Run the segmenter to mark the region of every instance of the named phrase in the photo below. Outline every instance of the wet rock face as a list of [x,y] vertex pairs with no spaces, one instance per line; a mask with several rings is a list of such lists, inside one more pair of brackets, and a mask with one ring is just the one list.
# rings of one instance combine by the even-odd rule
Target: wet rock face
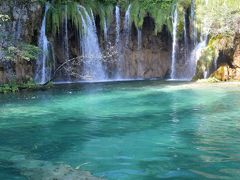
[[[169,70],[171,61],[170,62],[171,56],[171,38],[169,34],[165,28],[163,29],[162,33],[154,34],[154,21],[150,16],[145,17],[141,35],[142,35],[140,41],[138,36],[138,32],[136,28],[133,23],[132,26],[131,31],[129,39],[129,43],[126,43],[127,34],[124,33],[123,24],[121,24],[120,37],[120,41],[121,47],[119,51],[119,61],[123,64],[119,67],[118,65],[114,68],[119,68],[121,72],[123,78],[164,78],[167,74]],[[115,23],[114,21],[109,29],[109,37],[111,44],[115,44],[115,37],[116,39],[115,30]],[[124,22],[123,15],[121,21]],[[110,71],[115,71],[113,70],[110,69]],[[100,44],[104,44],[103,42]],[[117,69],[114,70],[117,71]]]
[[144,78],[164,78],[169,70],[171,53],[169,49],[171,50],[171,43],[168,42],[169,37],[167,32],[165,31],[156,35],[154,33],[154,22],[152,18],[146,17],[144,21],[142,32],[142,43],[140,49],[138,43],[137,31],[133,26],[132,34],[131,38],[132,42],[130,42],[129,46],[123,48],[122,52],[124,59],[124,64],[123,71],[126,77],[131,78],[137,77]]

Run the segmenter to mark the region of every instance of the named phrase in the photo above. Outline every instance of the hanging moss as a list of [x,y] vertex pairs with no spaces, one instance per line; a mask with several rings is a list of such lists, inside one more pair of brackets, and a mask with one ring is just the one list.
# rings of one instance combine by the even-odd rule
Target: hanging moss
[[112,23],[113,19],[113,12],[116,5],[120,6],[122,10],[126,10],[129,4],[131,4],[131,19],[137,28],[142,28],[145,16],[150,15],[154,19],[155,23],[155,34],[162,31],[163,25],[167,26],[168,30],[172,33],[172,12],[175,5],[178,4],[177,6],[179,13],[179,23],[178,27],[180,33],[183,28],[183,21],[184,13],[191,3],[191,0],[182,1],[184,0],[128,0],[130,1],[122,0],[77,0],[73,1],[63,0],[57,0],[52,2],[48,11],[47,24],[48,32],[52,32],[54,36],[59,32],[65,16],[65,9],[67,5],[68,18],[72,23],[77,30],[81,30],[82,25],[82,21],[81,17],[78,12],[78,7],[80,4],[85,7],[88,11],[92,10],[95,15],[99,15],[100,19],[100,25],[102,30],[104,27],[105,18],[108,26]]

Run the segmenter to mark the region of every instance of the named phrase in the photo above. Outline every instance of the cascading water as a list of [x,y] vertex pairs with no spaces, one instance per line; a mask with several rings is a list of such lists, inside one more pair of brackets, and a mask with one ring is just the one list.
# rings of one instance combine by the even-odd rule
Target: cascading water
[[[63,31],[63,36],[64,36],[63,40],[63,44],[64,60],[66,61],[70,59],[69,50],[69,44],[68,29],[68,8],[66,4],[65,8],[64,13]],[[69,73],[67,73],[67,76],[66,74],[68,81],[71,81],[71,78]],[[70,65],[68,62],[67,66],[70,67]]]
[[105,72],[102,63],[102,55],[99,44],[96,29],[95,22],[93,18],[93,13],[91,18],[85,7],[81,6],[79,6],[79,13],[81,17],[82,21],[82,29],[80,33],[80,42],[81,50],[83,58],[83,79],[86,80],[90,80],[94,81],[105,80],[106,78]]
[[185,59],[188,60],[188,49],[189,51],[188,40],[187,30],[187,26],[186,17],[187,19],[185,12],[184,14],[184,18],[183,16],[184,24],[184,40],[185,54]]
[[196,24],[195,9],[195,0],[192,0],[191,3],[191,19],[190,17],[191,21],[191,32],[192,42],[193,46],[196,46],[198,41],[198,38]]
[[49,8],[48,4],[46,4],[44,16],[42,23],[40,34],[38,42],[39,50],[40,48],[41,52],[39,56],[36,64],[36,68],[35,79],[36,83],[43,84],[49,80],[50,78],[51,72],[50,67],[49,69],[47,65],[48,53],[49,55],[48,49],[48,45],[49,43],[46,34],[46,18],[47,12]]
[[[195,2],[196,1],[192,0],[191,9],[191,23],[193,27],[192,26],[193,41],[194,45],[195,45],[193,50],[192,50],[190,59],[192,67],[191,66],[189,74],[192,78],[194,76],[197,63],[197,62],[200,58],[202,54],[203,49],[207,46],[208,36],[203,30],[204,27],[206,22],[206,19],[204,19],[203,23],[200,28],[201,30],[200,38],[200,42],[198,42],[198,39],[196,25],[195,8]],[[208,75],[208,70],[204,69],[203,71],[203,75],[205,79]],[[207,5],[207,1],[205,0],[205,4]]]
[[126,47],[128,45],[130,36],[131,36],[131,17],[130,13],[131,9],[131,4],[130,4],[127,9],[126,14],[125,12],[124,25],[124,32],[126,35],[126,42],[125,40]]
[[125,60],[121,57],[120,50],[121,46],[120,35],[120,29],[121,23],[120,10],[119,6],[116,6],[115,9],[115,13],[116,29],[116,33],[115,46],[117,51],[119,55],[118,54],[117,64],[117,68],[115,78],[118,79],[122,79],[122,74],[123,60]]
[[183,74],[185,75],[181,78],[183,79],[186,80],[191,80],[193,77],[195,73],[196,63],[195,59],[192,59],[195,57],[191,56],[195,53],[194,51],[190,53],[189,48],[190,50],[189,45],[189,41],[188,37],[187,28],[186,14],[184,14],[184,44],[185,52],[184,50],[185,56],[185,60],[186,64]]
[[172,56],[171,71],[171,76],[170,76],[172,80],[175,79],[176,79],[176,56],[177,40],[177,29],[178,21],[178,17],[177,6],[174,11],[173,18],[173,35],[172,50]]
[[190,58],[193,66],[194,67],[190,69],[189,75],[192,77],[194,76],[195,72],[196,65],[198,60],[200,59],[202,52],[202,50],[206,47],[207,43],[207,38],[204,39],[204,40],[197,44],[197,45],[193,50],[191,54],[191,57]]
[[115,8],[115,12],[116,24],[116,34],[115,45],[117,48],[118,49],[119,49],[120,43],[120,9],[117,5]]

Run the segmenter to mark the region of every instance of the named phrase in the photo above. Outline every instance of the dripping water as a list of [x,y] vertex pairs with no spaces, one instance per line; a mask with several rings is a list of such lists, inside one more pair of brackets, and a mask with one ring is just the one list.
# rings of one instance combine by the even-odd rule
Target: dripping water
[[106,17],[104,17],[104,39],[106,43],[108,40],[108,30]]
[[187,61],[188,57],[188,48],[189,50],[188,43],[188,39],[187,30],[187,26],[186,17],[187,19],[185,12],[184,14],[184,18],[183,16],[184,24],[184,40],[185,54],[185,58]]
[[40,29],[40,34],[38,42],[38,46],[41,51],[41,52],[39,55],[36,65],[36,70],[35,79],[36,83],[43,84],[49,80],[50,78],[50,69],[47,64],[48,56],[48,45],[49,43],[46,34],[46,18],[47,12],[49,8],[48,4],[46,4],[44,16],[42,23],[41,30]]
[[131,4],[130,4],[127,9],[126,14],[125,12],[124,25],[124,31],[126,35],[126,43],[125,41],[126,46],[128,45],[130,36],[131,36],[131,17],[130,13],[131,9]]
[[137,46],[138,50],[141,50],[142,48],[142,30],[139,28],[137,28]]
[[[63,31],[64,37],[63,44],[64,60],[64,61],[68,61],[70,59],[69,50],[69,44],[68,29],[68,9],[67,5],[65,5],[64,20],[63,26],[64,25]],[[68,72],[67,77],[68,81],[71,81],[71,78],[69,73]],[[68,62],[67,64],[68,68],[70,68],[70,64]]]
[[115,44],[118,49],[119,46],[120,41],[119,43],[120,40],[120,9],[117,5],[115,8],[115,12],[116,26],[116,35]]
[[123,63],[123,59],[120,53],[121,44],[120,41],[120,33],[121,23],[120,10],[119,6],[116,6],[115,9],[115,13],[116,29],[116,33],[115,46],[118,53],[117,66],[115,78],[117,79],[121,79],[122,77]]
[[68,39],[69,41],[68,34],[68,18],[67,13],[68,15],[68,10],[67,6],[65,6],[64,25],[64,41],[63,41],[65,60],[69,60],[69,44]]

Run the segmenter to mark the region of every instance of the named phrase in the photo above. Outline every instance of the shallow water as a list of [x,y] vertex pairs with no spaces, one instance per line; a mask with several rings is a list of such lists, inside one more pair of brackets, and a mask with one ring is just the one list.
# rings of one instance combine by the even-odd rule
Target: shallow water
[[63,163],[85,170],[90,171],[93,175],[110,179],[127,179],[150,180],[163,178],[178,179],[237,179],[240,175],[239,169],[240,165],[240,88],[227,88],[206,86],[193,88],[183,83],[151,81],[139,81],[135,82],[102,83],[71,85],[59,85],[52,90],[12,95],[0,95],[0,179],[26,179],[25,169],[38,168],[38,161],[43,162],[39,166],[43,167],[48,163],[58,164]]

